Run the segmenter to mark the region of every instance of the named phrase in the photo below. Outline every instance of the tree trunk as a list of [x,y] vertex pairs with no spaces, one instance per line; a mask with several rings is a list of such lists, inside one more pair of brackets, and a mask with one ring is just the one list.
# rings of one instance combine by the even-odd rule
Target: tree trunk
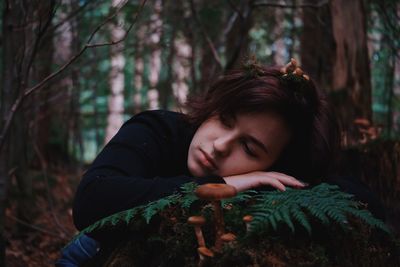
[[331,3],[331,14],[332,18],[333,34],[335,41],[335,54],[333,68],[333,76],[332,93],[335,109],[341,126],[343,130],[343,134],[349,145],[355,143],[359,137],[358,129],[354,126],[354,119],[359,118],[364,118],[370,120],[372,116],[371,103],[371,91],[370,72],[366,33],[366,19],[363,1],[361,0],[348,1],[344,0],[333,0]]
[[[29,119],[29,133],[32,141],[35,148],[37,161],[44,160],[46,165],[50,161],[51,155],[49,154],[50,148],[48,147],[50,135],[51,124],[52,120],[55,116],[56,109],[51,107],[60,107],[50,102],[58,101],[57,100],[56,94],[59,94],[59,91],[51,91],[50,85],[47,85],[34,95],[32,104],[32,108],[35,110],[31,119]],[[30,80],[41,81],[51,73],[52,69],[53,55],[54,51],[53,46],[53,32],[47,31],[41,42],[40,49],[37,54],[37,56],[32,69]]]
[[174,81],[172,85],[173,89],[173,94],[175,98],[178,109],[182,108],[187,99],[189,92],[189,87],[187,83],[189,79],[190,75],[190,58],[192,54],[191,47],[185,38],[175,40],[174,45],[176,53],[176,57],[174,58],[173,69],[174,77]]
[[227,70],[238,68],[241,64],[244,58],[248,54],[249,35],[249,31],[253,24],[252,8],[248,2],[244,1],[240,6],[234,7],[241,10],[235,10],[233,15],[235,19],[232,26],[229,21],[226,23],[228,30],[226,33],[226,38],[225,42],[227,63],[226,61],[225,71]]
[[[110,46],[111,60],[110,58],[111,66],[109,79],[110,89],[110,95],[108,99],[108,112],[107,125],[105,139],[105,144],[112,139],[123,123],[124,101],[124,97],[123,93],[124,89],[124,71],[125,59],[123,53],[123,42]],[[122,19],[120,15],[117,15],[117,22],[113,23],[110,27],[111,40],[115,41],[120,39],[125,35],[125,31],[122,27],[120,21]],[[120,2],[119,0],[112,0],[112,7],[116,8]]]
[[[18,217],[26,221],[30,221],[32,216],[32,204],[31,200],[32,194],[31,179],[27,174],[28,158],[32,152],[32,147],[29,146],[29,130],[27,121],[31,121],[27,114],[33,114],[29,103],[26,99],[20,109],[16,110],[12,110],[12,106],[19,97],[29,85],[29,78],[32,65],[37,54],[41,39],[46,31],[52,18],[53,1],[29,3],[28,1],[6,1],[3,6],[3,21],[2,25],[3,49],[2,69],[1,112],[0,128],[4,129],[6,120],[15,112],[15,116],[11,122],[9,130],[6,136],[1,136],[4,145],[0,152],[0,211],[4,212],[7,189],[9,183],[12,176],[16,178],[18,190]],[[4,258],[3,243],[3,237],[1,243],[1,258]],[[0,223],[3,231],[3,220]],[[4,218],[2,213],[1,218]]]
[[301,64],[303,69],[316,83],[320,88],[326,92],[330,92],[332,89],[332,83],[333,67],[335,47],[333,34],[331,13],[329,5],[326,5],[316,10],[307,8],[302,9],[303,25],[302,35],[300,36],[301,54]]
[[284,10],[279,8],[274,10],[274,15],[275,21],[273,22],[274,24],[273,33],[276,38],[274,44],[275,49],[273,51],[273,58],[274,64],[281,66],[285,65],[288,62],[286,54],[285,56],[286,47],[284,39],[284,27],[283,23],[281,23],[284,19]]
[[160,105],[159,100],[159,91],[157,87],[159,80],[160,71],[161,67],[161,54],[160,43],[162,32],[162,21],[161,16],[162,8],[162,4],[161,0],[156,0],[154,4],[154,13],[151,17],[151,22],[149,27],[150,35],[148,41],[151,48],[150,63],[150,78],[149,76],[150,87],[147,93],[149,108],[151,110],[158,109]]
[[142,102],[143,80],[144,63],[143,56],[143,42],[147,29],[145,25],[141,25],[137,31],[136,36],[137,40],[135,44],[135,48],[134,71],[133,70],[134,75],[134,79],[133,79],[135,91],[133,99],[134,109],[134,113],[136,114],[142,111],[142,107],[143,103]]

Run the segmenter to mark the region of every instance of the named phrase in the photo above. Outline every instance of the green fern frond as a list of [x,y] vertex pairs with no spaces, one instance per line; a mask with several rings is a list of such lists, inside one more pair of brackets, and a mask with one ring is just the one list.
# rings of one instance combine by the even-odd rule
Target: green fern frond
[[145,219],[146,223],[149,223],[152,217],[158,213],[166,208],[176,204],[181,196],[177,194],[174,194],[149,203],[145,206],[142,214]]
[[182,198],[179,201],[180,206],[184,209],[189,209],[194,202],[198,200],[198,199],[194,192],[198,185],[196,183],[192,182],[184,184],[181,188],[181,191],[183,194]]
[[[223,204],[234,204],[251,200],[253,204],[245,210],[242,210],[247,214],[251,214],[254,218],[250,226],[250,231],[259,228],[267,228],[270,226],[276,230],[280,224],[286,224],[294,233],[296,223],[302,225],[310,234],[312,229],[309,219],[313,217],[325,224],[335,222],[343,226],[347,225],[347,216],[351,215],[362,220],[370,226],[377,228],[389,233],[391,232],[383,222],[373,217],[371,213],[367,210],[360,209],[360,205],[355,201],[351,195],[340,191],[338,186],[326,184],[321,184],[310,189],[305,189],[301,190],[288,188],[285,192],[276,191],[260,192],[252,190],[240,193],[236,197],[223,201]],[[81,231],[71,242],[83,234],[89,233],[97,229],[110,225],[114,226],[121,222],[128,224],[135,218],[140,218],[140,216],[148,223],[157,214],[169,207],[176,206],[187,210],[198,199],[194,193],[197,186],[195,183],[187,183],[182,186],[179,194],[174,194],[146,204],[113,214],[98,221]]]
[[133,217],[137,214],[137,209],[129,209],[131,210],[127,210],[125,216],[124,215],[124,220],[126,224],[130,224],[129,223]]
[[285,206],[283,206],[279,211],[284,222],[288,225],[292,232],[293,233],[295,232],[295,228],[293,223],[290,218],[289,212],[289,208]]
[[253,190],[248,190],[246,191],[238,193],[235,197],[234,197],[227,199],[222,200],[221,202],[222,206],[225,206],[229,204],[233,204],[247,201],[253,198],[257,191]]
[[292,214],[294,219],[298,222],[306,229],[309,234],[311,234],[311,226],[305,213],[300,209],[296,207],[292,207],[290,210]]
[[181,186],[181,190],[180,191],[185,195],[189,194],[194,193],[198,185],[194,182],[188,182],[190,183],[186,183]]
[[338,186],[323,183],[310,189],[299,190],[289,188],[284,192],[275,191],[267,192],[262,192],[254,198],[258,201],[250,208],[250,212],[254,217],[252,225],[252,229],[256,229],[263,224],[269,225],[276,229],[278,223],[285,223],[293,232],[295,228],[293,223],[296,222],[303,226],[311,234],[311,227],[309,219],[313,217],[325,224],[329,224],[331,222],[335,222],[344,227],[348,224],[347,216],[352,215],[360,219],[371,226],[389,232],[389,230],[383,222],[373,217],[369,211],[360,209],[358,203],[354,201],[352,195],[340,191]]

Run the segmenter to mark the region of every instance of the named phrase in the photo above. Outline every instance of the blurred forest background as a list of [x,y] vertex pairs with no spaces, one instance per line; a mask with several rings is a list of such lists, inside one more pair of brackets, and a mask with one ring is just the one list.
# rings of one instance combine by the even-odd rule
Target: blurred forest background
[[237,67],[247,55],[254,54],[261,63],[271,65],[284,65],[292,57],[297,58],[303,68],[329,96],[342,129],[342,143],[350,158],[344,158],[348,163],[363,166],[358,172],[383,201],[389,211],[393,226],[399,218],[400,158],[400,8],[400,0],[202,0],[146,0],[139,1],[109,0],[7,0],[0,3],[1,13],[0,53],[1,57],[0,184],[2,238],[1,251],[9,266],[51,266],[59,250],[75,234],[70,215],[74,191],[85,168],[128,117],[147,109],[163,109],[180,110],[188,95],[206,90],[212,80],[224,71]]

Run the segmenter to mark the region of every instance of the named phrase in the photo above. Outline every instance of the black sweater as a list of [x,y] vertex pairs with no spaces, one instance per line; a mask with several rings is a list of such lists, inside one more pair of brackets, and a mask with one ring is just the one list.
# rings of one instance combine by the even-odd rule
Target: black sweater
[[[129,119],[96,158],[84,176],[78,188],[75,199],[73,211],[74,222],[77,229],[81,230],[98,220],[115,213],[124,210],[155,200],[178,191],[182,184],[193,181],[199,184],[210,183],[224,183],[223,177],[215,176],[196,178],[189,173],[187,166],[188,149],[196,129],[185,120],[183,114],[167,111],[146,111]],[[339,185],[341,189],[354,195],[360,200],[369,204],[369,208],[379,217],[383,217],[383,210],[380,204],[367,187],[357,180],[340,177],[334,177],[326,182]],[[91,235],[96,238],[96,232]]]
[[189,173],[187,166],[187,156],[190,143],[196,129],[185,120],[182,114],[169,111],[146,111],[133,117],[126,122],[99,154],[83,177],[76,194],[73,211],[74,222],[77,229],[81,230],[98,220],[117,212],[131,208],[160,198],[171,194],[179,190],[182,184],[194,181],[199,184],[210,183],[225,183],[221,177],[215,176],[196,178]]

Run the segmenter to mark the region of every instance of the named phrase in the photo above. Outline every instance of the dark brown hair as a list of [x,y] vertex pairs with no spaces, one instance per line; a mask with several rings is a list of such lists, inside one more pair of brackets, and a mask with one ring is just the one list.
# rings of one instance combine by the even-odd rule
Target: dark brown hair
[[186,105],[188,112],[188,119],[197,126],[210,117],[217,115],[223,121],[232,121],[238,113],[266,112],[274,112],[282,116],[292,133],[291,141],[275,164],[269,170],[278,171],[312,183],[319,182],[326,174],[338,143],[337,128],[325,96],[322,91],[318,90],[312,81],[290,75],[284,77],[278,67],[267,67],[255,64],[252,68],[244,67],[240,69],[231,71],[217,79],[204,94],[191,97]]

